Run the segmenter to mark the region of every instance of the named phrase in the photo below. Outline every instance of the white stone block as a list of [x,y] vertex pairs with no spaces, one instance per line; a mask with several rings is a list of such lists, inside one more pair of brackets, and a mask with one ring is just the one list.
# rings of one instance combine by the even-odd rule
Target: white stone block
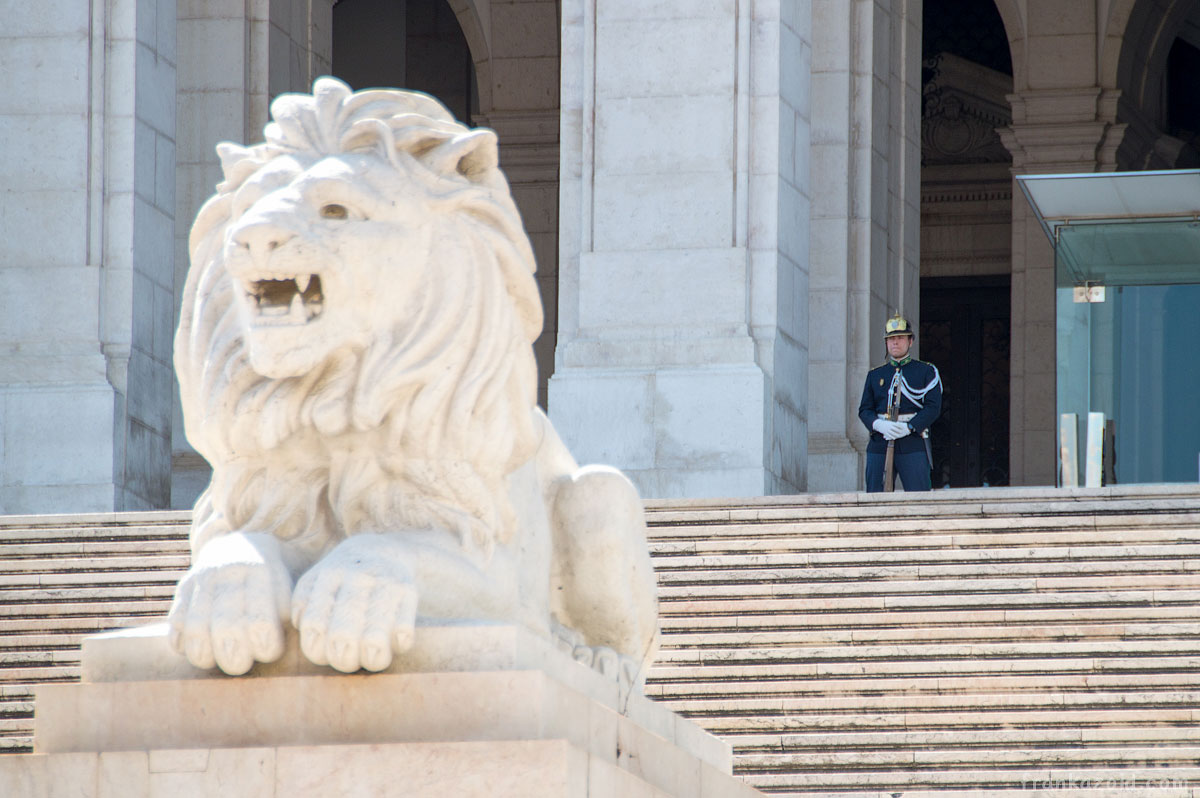
[[[0,184],[10,193],[39,192],[49,190],[85,190],[87,177],[87,129],[83,120],[77,115],[40,114],[36,115],[0,116],[0,151],[11,154],[0,159]],[[4,215],[8,215],[15,203],[10,198],[6,203]],[[14,157],[12,153],[20,153],[20,157]]]
[[802,40],[795,32],[785,28],[781,32],[779,69],[781,74],[779,81],[779,93],[783,101],[805,116],[809,113],[809,98],[811,87],[811,49],[806,41]]
[[133,205],[134,214],[133,265],[134,269],[152,277],[161,285],[168,286],[173,284],[174,220],[171,214],[143,199],[139,196],[134,198]]
[[[727,18],[658,20],[646,19],[600,25],[596,33],[596,94],[598,98],[680,96],[717,94],[732,97],[736,64],[735,19],[731,16]],[[696,42],[704,42],[703,48],[695,46]]]
[[759,466],[754,468],[728,469],[663,469],[658,476],[659,492],[653,495],[647,494],[647,498],[687,497],[692,498],[744,497],[764,495],[767,473],[765,467]]
[[599,24],[606,24],[617,21],[655,20],[704,19],[732,19],[736,13],[737,4],[735,0],[604,0],[596,4],[597,19]]
[[25,115],[34,107],[42,114],[71,113],[86,114],[88,99],[88,44],[86,38],[77,35],[63,38],[4,38],[0,53],[0,72],[6,76],[5,90],[0,93],[0,115]]
[[[161,0],[141,0],[136,2],[121,4],[129,7],[129,12],[120,16],[134,17],[135,34],[137,42],[153,51],[157,51],[158,27],[157,16]],[[123,30],[119,32],[124,39],[128,36],[128,31]]]
[[779,97],[781,73],[787,66],[787,62],[781,62],[781,29],[777,17],[760,17],[756,14],[750,28],[750,61],[749,90],[752,97]]
[[44,2],[7,4],[4,9],[4,35],[6,39],[51,37],[60,36],[82,38],[86,37],[90,21],[90,7],[72,0],[44,0]]
[[[45,191],[23,193],[20,202],[11,202],[0,216],[0,240],[4,241],[5,258],[12,264],[67,266],[81,264],[85,261],[86,243],[86,227],[77,221],[86,218],[87,202],[83,191]],[[55,241],[53,252],[46,245],[46,241]],[[5,313],[15,306],[5,302]],[[45,298],[63,299],[57,295]]]
[[3,484],[48,485],[88,484],[111,480],[113,464],[112,446],[114,399],[112,388],[105,383],[100,385],[63,386],[52,389],[7,390],[3,395],[5,410]]
[[819,425],[819,429],[839,432],[845,434],[847,424],[860,424],[856,416],[862,388],[861,381],[856,381],[856,387],[848,393],[845,362],[840,360],[831,361],[817,360],[819,349],[810,348],[808,368],[809,385],[807,401],[810,425]]
[[[4,297],[4,312],[0,314],[0,340],[9,343],[25,341],[66,341],[77,340],[94,341],[98,323],[99,269],[85,267],[65,268],[44,266],[35,268],[0,268],[0,296]],[[41,234],[52,235],[58,231],[48,230]],[[69,285],[70,291],[62,290]]]
[[810,163],[812,185],[820,187],[812,196],[812,219],[845,219],[849,213],[849,188],[846,176],[849,172],[849,152],[845,146],[837,144],[820,144],[814,143],[811,147],[812,157]]
[[580,324],[581,328],[620,327],[714,327],[720,330],[746,325],[747,268],[745,251],[737,249],[644,252],[586,253],[580,258]]
[[778,244],[779,251],[800,267],[807,269],[810,254],[811,232],[811,201],[790,183],[782,182],[779,191],[779,202],[780,206]]
[[784,325],[790,318],[791,301],[784,303],[783,299],[790,296],[790,270],[780,270],[777,252],[773,250],[757,250],[750,253],[751,274],[750,313],[750,322],[755,331],[776,325]]
[[[811,76],[810,88],[811,92],[811,110],[810,121],[813,144],[835,144],[849,145],[850,74],[843,72],[818,72],[814,71]],[[814,161],[818,156],[814,151]]]
[[[132,181],[132,189],[146,201],[153,203],[155,199],[157,180],[156,176],[157,158],[156,131],[140,119],[134,122],[132,141],[133,172],[124,179]],[[117,190],[128,190],[130,186],[121,186]],[[122,153],[127,158],[128,154]]]
[[[817,73],[835,70],[845,70],[849,69],[850,45],[853,40],[851,30],[852,16],[844,0],[812,0],[811,9],[811,30],[820,34],[812,36],[814,84]],[[820,108],[815,99],[814,108]]]
[[173,215],[175,211],[176,166],[176,148],[173,139],[164,135],[156,135],[154,140],[155,144],[155,178],[153,199],[157,208],[168,216]]
[[157,0],[157,7],[155,16],[157,28],[156,35],[156,48],[159,56],[171,64],[178,64],[177,41],[177,0]]
[[138,118],[169,137],[174,137],[176,106],[175,84],[176,72],[173,64],[157,56],[156,52],[139,43],[136,50],[136,114]]
[[809,265],[809,272],[812,289],[845,288],[848,280],[847,266],[849,254],[847,222],[844,213],[841,217],[817,218],[814,211],[810,224]]
[[613,464],[623,469],[642,469],[653,467],[655,446],[653,378],[649,373],[605,372],[601,370],[572,369],[568,371],[560,370],[550,379],[550,418],[561,437],[579,461]]
[[733,197],[730,189],[732,176],[727,172],[706,173],[612,176],[596,175],[594,191],[594,249],[601,250],[675,249],[713,248],[732,245]]
[[615,98],[603,100],[596,108],[596,171],[607,175],[670,172],[708,172],[720,169],[733,170],[733,133],[728,96],[701,95],[683,97]]
[[779,200],[781,181],[778,175],[772,174],[753,175],[749,183],[749,201],[748,205],[749,223],[748,233],[750,247],[758,249],[776,246],[779,238],[780,211]]
[[742,368],[730,367],[695,372],[682,370],[661,371],[655,376],[656,465],[667,468],[728,469],[761,467],[763,460],[764,377],[757,367]]
[[205,91],[240,91],[245,83],[246,58],[244,25],[235,20],[223,18],[181,20],[179,39],[179,76],[193,76],[190,80],[199,80],[202,75]]
[[749,149],[749,163],[751,174],[778,174],[780,170],[781,150],[781,117],[790,115],[786,107],[781,109],[779,96],[775,95],[750,97],[751,123]]

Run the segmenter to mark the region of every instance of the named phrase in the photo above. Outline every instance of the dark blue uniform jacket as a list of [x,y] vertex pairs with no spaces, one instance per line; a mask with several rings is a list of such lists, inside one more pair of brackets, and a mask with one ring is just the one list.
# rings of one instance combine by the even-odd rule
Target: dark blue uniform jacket
[[942,387],[938,371],[932,364],[909,358],[898,366],[891,360],[869,372],[866,379],[858,414],[871,435],[868,447],[870,453],[886,453],[887,442],[882,435],[872,429],[873,420],[888,411],[889,395],[895,382],[899,384],[901,396],[899,414],[915,414],[909,423],[913,433],[896,441],[896,452],[903,454],[927,450],[921,434],[937,419],[941,411]]

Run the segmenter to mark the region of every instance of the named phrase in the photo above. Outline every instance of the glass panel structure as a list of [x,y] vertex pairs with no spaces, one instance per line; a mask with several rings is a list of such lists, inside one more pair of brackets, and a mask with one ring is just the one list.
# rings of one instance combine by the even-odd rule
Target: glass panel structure
[[[1073,413],[1080,422],[1079,441],[1085,439],[1087,413],[1100,411],[1112,425],[1109,480],[1120,483],[1196,482],[1200,477],[1200,426],[1193,411],[1200,403],[1200,361],[1195,350],[1200,338],[1200,173],[1186,172],[1029,177],[1017,178],[1055,246],[1057,413]],[[1040,197],[1038,179],[1053,181],[1053,188]],[[1123,178],[1142,178],[1140,186],[1122,185]]]

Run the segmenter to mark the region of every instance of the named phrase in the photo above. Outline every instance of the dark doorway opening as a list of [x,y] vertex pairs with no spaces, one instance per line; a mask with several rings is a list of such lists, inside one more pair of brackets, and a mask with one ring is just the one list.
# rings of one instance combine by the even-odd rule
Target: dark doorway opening
[[934,488],[949,487],[1000,486],[1009,484],[1009,359],[1011,322],[1010,299],[1010,280],[1007,276],[922,278],[921,287],[920,357],[938,367],[943,383],[943,413],[931,429]]

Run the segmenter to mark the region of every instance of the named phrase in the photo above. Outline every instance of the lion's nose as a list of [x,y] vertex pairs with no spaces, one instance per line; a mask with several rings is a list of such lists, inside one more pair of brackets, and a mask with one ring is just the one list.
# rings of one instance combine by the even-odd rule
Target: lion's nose
[[232,232],[231,238],[234,245],[239,249],[246,251],[254,262],[260,262],[269,256],[272,252],[285,244],[294,237],[294,233],[268,221],[245,221]]

